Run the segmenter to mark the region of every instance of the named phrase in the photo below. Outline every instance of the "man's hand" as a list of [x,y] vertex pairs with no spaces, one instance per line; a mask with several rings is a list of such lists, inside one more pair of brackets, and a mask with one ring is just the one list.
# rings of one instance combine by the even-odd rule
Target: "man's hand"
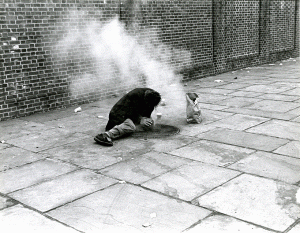
[[140,122],[140,124],[144,127],[151,127],[152,126],[154,122],[153,119],[149,118],[143,117]]

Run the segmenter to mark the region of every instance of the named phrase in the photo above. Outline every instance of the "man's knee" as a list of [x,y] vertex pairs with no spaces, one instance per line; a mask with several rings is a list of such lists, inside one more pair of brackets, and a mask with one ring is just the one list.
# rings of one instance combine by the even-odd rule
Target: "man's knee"
[[129,119],[127,119],[123,122],[124,126],[123,130],[127,133],[132,133],[136,131],[136,127],[132,120],[128,118]]

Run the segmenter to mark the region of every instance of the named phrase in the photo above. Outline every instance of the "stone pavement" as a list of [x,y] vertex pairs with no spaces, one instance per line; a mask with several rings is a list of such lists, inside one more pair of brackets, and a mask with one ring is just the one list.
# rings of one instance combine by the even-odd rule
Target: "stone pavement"
[[[0,232],[11,232],[101,232],[113,231],[124,232],[265,232],[279,232],[300,233],[300,60],[297,58],[258,67],[249,68],[189,82],[184,86],[185,90],[196,92],[200,97],[203,119],[202,124],[186,125],[184,115],[177,114],[177,118],[168,117],[168,113],[162,117],[162,122],[178,126],[181,130],[180,134],[164,138],[149,139],[129,137],[116,141],[113,147],[104,147],[94,143],[93,137],[104,128],[109,111],[116,99],[101,101],[81,106],[82,112],[74,113],[74,107],[1,122],[0,139]],[[172,107],[167,103],[166,107],[171,115]]]

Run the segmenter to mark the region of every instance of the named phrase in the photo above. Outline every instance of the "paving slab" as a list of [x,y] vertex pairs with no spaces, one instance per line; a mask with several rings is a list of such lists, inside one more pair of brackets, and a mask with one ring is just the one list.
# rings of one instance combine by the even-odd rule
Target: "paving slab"
[[288,233],[299,233],[300,231],[300,224],[297,224],[297,225],[292,228],[292,229],[287,232]]
[[298,115],[292,112],[283,113],[270,111],[265,111],[252,109],[242,108],[226,108],[228,109],[224,109],[224,111],[228,112],[244,114],[244,115],[248,115],[264,117],[269,118],[286,120],[290,120],[298,116]]
[[31,151],[36,152],[42,151],[47,149],[65,144],[84,139],[84,138],[91,137],[87,135],[80,133],[71,133],[67,130],[61,129],[52,129],[48,130],[41,130],[37,132],[32,133],[29,135],[23,136],[16,138],[8,140],[7,143],[11,144],[18,147]]
[[252,223],[278,231],[283,231],[293,224],[300,215],[300,206],[295,203],[295,195],[298,187],[281,182],[277,182],[272,180],[244,174],[202,196],[198,200],[200,205],[237,218]]
[[268,111],[279,112],[284,113],[299,107],[299,105],[298,103],[290,102],[279,101],[271,100],[262,100],[260,101],[255,103],[251,105],[245,107],[245,108],[257,110]]
[[272,151],[278,148],[279,147],[284,145],[289,142],[288,140],[284,139],[267,136],[263,135],[240,131],[225,129],[218,129],[220,128],[201,134],[197,135],[197,137],[204,139],[223,143],[254,149],[266,151]]
[[245,232],[260,233],[270,233],[274,231],[272,231],[266,230],[260,227],[242,221],[225,215],[221,215],[217,214],[219,215],[214,215],[204,219],[199,224],[192,228],[186,231],[186,232],[191,233],[209,232],[214,233],[238,233]]
[[282,93],[292,89],[292,87],[285,86],[281,85],[271,85],[265,84],[267,85],[259,84],[258,85],[254,85],[243,88],[242,90],[247,91],[259,92],[271,94],[274,93],[274,94],[278,93]]
[[1,210],[14,205],[16,204],[16,202],[9,198],[0,196],[0,210]]
[[147,141],[144,142],[140,140],[131,138],[125,138],[118,140],[114,141],[114,147],[108,147],[102,146],[96,143],[92,137],[85,139],[81,140],[68,144],[67,144],[44,151],[44,153],[53,158],[68,162],[85,168],[94,169],[101,169],[108,166],[118,162],[127,160],[138,156],[148,152],[150,147]]
[[229,96],[214,94],[213,95],[209,93],[197,93],[197,94],[199,98],[199,102],[202,103],[208,103],[212,104],[218,101],[219,101],[229,98]]
[[[86,114],[90,116],[97,117],[97,119],[100,115],[103,119],[108,119],[109,115],[109,113],[113,105],[108,105],[101,102],[103,101],[99,101],[92,103],[88,104],[88,106],[81,106],[82,110],[80,113],[81,114]],[[117,103],[117,100],[116,101]]]
[[203,125],[226,118],[233,115],[232,113],[225,112],[221,111],[217,111],[205,109],[204,108],[201,112],[202,116],[202,120],[201,124]]
[[76,167],[66,163],[64,163],[49,159],[46,159],[38,161],[26,165],[7,170],[0,173],[0,180],[3,181],[0,187],[0,192],[5,193],[9,193],[15,191],[19,189],[25,188],[30,186],[44,181],[51,178],[73,171],[77,169]]
[[72,201],[83,196],[99,190],[111,185],[118,181],[112,179],[90,171],[86,170],[80,170],[60,176],[56,178],[31,187],[20,190],[9,194],[9,196],[22,203],[32,207],[42,212],[49,211],[49,210],[64,204]]
[[219,110],[228,109],[226,108],[228,107],[219,105],[207,103],[199,103],[200,109],[200,110],[204,109],[213,110]]
[[298,141],[293,141],[286,144],[281,147],[280,147],[273,152],[277,153],[293,157],[298,158],[300,158],[300,142]]
[[139,187],[126,184],[118,184],[90,195],[47,213],[48,215],[65,223],[81,231],[88,232],[98,232],[109,229],[119,229],[128,230],[128,232],[161,232],[165,231],[172,232],[177,232],[182,231],[198,221],[209,215],[211,211],[166,197]]
[[240,89],[250,86],[250,84],[246,83],[240,83],[236,82],[238,83],[231,83],[219,86],[218,88],[227,89],[233,90]]
[[291,90],[284,92],[281,94],[292,95],[300,96],[300,87],[296,87],[298,88],[295,88]]
[[99,171],[103,174],[122,180],[137,184],[139,184],[151,179],[159,175],[184,164],[190,163],[190,161],[186,159],[177,157],[170,155],[157,152],[149,152],[137,158],[119,163],[106,168]]
[[46,155],[39,154],[35,153],[19,148],[6,144],[0,144],[0,171],[2,171],[15,167],[29,163],[42,159],[46,157]]
[[[300,116],[300,108],[296,108],[292,110],[287,112],[289,114],[295,114],[296,116]],[[297,102],[296,100],[295,102]]]
[[216,102],[215,103],[215,104],[222,105],[229,107],[238,107],[238,108],[250,105],[257,102],[262,101],[262,100],[257,98],[239,97],[230,97],[232,98],[228,98],[228,99]]
[[220,120],[216,122],[211,123],[210,126],[214,126],[224,128],[236,130],[244,130],[262,123],[267,121],[270,119],[254,116],[252,116],[240,114],[236,114],[234,115]]
[[[98,118],[94,116],[90,116],[86,114],[80,114],[79,116],[75,115],[68,117],[67,117],[60,119],[47,122],[47,126],[51,126],[57,128],[62,128],[74,133],[77,132],[86,133],[92,135],[96,135],[102,131],[104,131],[105,127],[107,123],[107,120],[103,118]],[[80,124],[77,123],[80,122]]]
[[50,219],[32,210],[25,208],[20,205],[17,205],[12,207],[4,209],[5,210],[0,211],[0,232],[34,232],[38,233],[41,232],[50,233],[55,232],[74,233],[78,233],[78,231],[73,229],[58,222]]
[[68,117],[72,115],[80,114],[82,113],[74,113],[74,109],[78,107],[68,107],[70,108],[58,109],[52,111],[39,113],[38,113],[28,116],[20,118],[22,120],[30,122],[44,123],[48,121],[59,119],[61,119],[65,117]]
[[240,147],[214,142],[203,140],[201,140],[175,150],[168,153],[190,159],[203,162],[205,163],[212,164],[219,166],[227,166],[240,160],[248,156],[256,150],[247,149]]
[[199,124],[189,124],[184,127],[183,126],[180,130],[180,134],[190,136],[195,136],[201,133],[202,133],[218,128],[215,126],[210,125],[212,124],[205,124],[201,123]]
[[238,172],[223,168],[218,167],[211,165],[198,162],[193,162],[182,166],[176,169],[166,173],[142,184],[142,186],[152,189],[165,194],[171,196],[187,201],[191,201],[195,198],[226,182],[231,179],[241,174]]
[[257,97],[262,95],[262,93],[254,92],[246,91],[242,91],[238,90],[238,91],[233,92],[229,94],[230,96],[243,97]]
[[230,166],[230,168],[240,171],[257,175],[278,180],[285,181],[283,182],[294,184],[300,181],[300,159],[293,158],[264,152],[257,152],[245,158]]
[[169,136],[161,138],[147,139],[140,139],[147,147],[148,149],[161,152],[168,152],[176,149],[180,147],[184,146],[200,139],[196,138],[197,137],[190,137],[183,135],[178,134],[180,135]]
[[223,89],[219,88],[200,88],[193,90],[193,92],[200,93],[207,93],[221,95],[226,95],[230,93],[234,92],[234,90]]
[[260,95],[258,98],[270,100],[282,101],[286,101],[286,102],[298,100],[300,97],[300,96],[295,96],[279,94],[262,94],[264,95]]
[[298,117],[293,119],[292,121],[296,122],[300,122],[300,116]]
[[6,141],[10,139],[20,138],[20,137],[29,135],[41,132],[41,131],[45,131],[52,128],[52,127],[44,125],[45,124],[33,122],[29,122],[17,119],[13,119],[15,120],[1,121],[0,122],[0,138],[1,142],[2,140]]
[[300,123],[296,122],[291,122],[279,120],[271,120],[273,121],[266,122],[260,125],[254,127],[245,131],[248,131],[246,132],[257,133],[272,136],[280,138],[284,138],[294,140],[300,140]]

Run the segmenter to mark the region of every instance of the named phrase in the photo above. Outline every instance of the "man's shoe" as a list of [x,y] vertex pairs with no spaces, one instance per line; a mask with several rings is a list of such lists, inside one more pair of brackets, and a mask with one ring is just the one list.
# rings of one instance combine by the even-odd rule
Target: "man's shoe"
[[110,137],[109,138],[107,134],[103,133],[99,134],[93,139],[96,141],[96,142],[102,145],[107,146],[113,146],[113,143],[111,138]]

